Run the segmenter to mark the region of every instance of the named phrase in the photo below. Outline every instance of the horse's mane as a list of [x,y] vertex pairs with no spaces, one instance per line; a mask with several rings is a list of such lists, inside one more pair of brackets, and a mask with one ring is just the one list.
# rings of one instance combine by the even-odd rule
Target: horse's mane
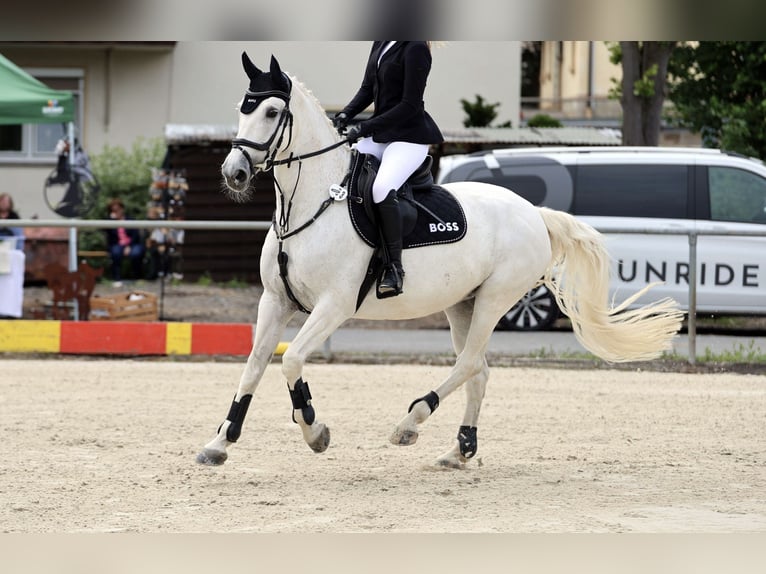
[[307,86],[293,75],[288,73],[294,89],[297,87],[307,98],[312,103],[320,110],[323,112],[323,115],[328,125],[332,127],[332,123],[327,115],[326,111],[319,100]]

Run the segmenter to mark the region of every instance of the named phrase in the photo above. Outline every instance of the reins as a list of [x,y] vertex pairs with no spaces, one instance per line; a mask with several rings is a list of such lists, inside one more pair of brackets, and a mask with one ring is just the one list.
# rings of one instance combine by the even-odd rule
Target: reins
[[[300,161],[324,154],[352,141],[352,140],[346,138],[318,150],[298,155],[291,154],[286,158],[279,160],[274,160],[273,157],[265,160],[266,166],[262,171],[270,171],[274,166],[281,165],[286,165],[290,168],[290,164],[296,161]],[[280,126],[279,125],[267,142],[261,143],[256,142],[243,138],[237,138],[232,140],[232,147],[243,153],[247,159],[251,169],[251,173],[254,173],[254,165],[250,157],[243,148],[247,147],[262,151],[268,150],[275,139],[276,133]],[[288,111],[290,118],[290,137],[287,144],[289,147],[292,137],[292,114]],[[280,148],[283,135],[280,139],[275,149]]]

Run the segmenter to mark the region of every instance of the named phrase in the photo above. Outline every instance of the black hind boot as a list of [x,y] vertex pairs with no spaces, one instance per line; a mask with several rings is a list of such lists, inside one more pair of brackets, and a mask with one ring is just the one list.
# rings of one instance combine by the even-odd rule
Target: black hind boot
[[379,223],[385,244],[387,260],[382,277],[378,285],[377,294],[378,298],[385,298],[399,295],[402,291],[404,273],[401,262],[402,242],[402,218],[395,190],[391,190],[383,201],[376,205],[379,218]]

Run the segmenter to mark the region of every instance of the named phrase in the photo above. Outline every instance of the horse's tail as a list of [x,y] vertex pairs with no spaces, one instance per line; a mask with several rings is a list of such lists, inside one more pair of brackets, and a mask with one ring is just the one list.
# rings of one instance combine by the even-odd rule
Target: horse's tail
[[570,318],[574,333],[585,348],[606,361],[621,362],[653,359],[671,347],[671,341],[680,328],[683,315],[674,300],[668,298],[634,309],[626,309],[654,285],[647,286],[616,307],[611,306],[609,300],[610,257],[604,245],[603,237],[596,230],[567,213],[541,207],[540,212],[550,236],[552,255],[551,263],[543,280],[548,289],[553,293],[560,308]]

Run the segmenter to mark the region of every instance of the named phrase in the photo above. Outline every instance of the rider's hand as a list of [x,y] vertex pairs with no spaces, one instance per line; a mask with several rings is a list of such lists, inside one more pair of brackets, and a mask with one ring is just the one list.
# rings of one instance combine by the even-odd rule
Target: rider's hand
[[360,124],[355,124],[348,128],[345,135],[346,139],[351,143],[354,143],[362,137],[362,128]]
[[343,135],[343,131],[344,131],[348,124],[349,119],[346,113],[340,112],[334,116],[333,121],[333,125],[339,134]]

